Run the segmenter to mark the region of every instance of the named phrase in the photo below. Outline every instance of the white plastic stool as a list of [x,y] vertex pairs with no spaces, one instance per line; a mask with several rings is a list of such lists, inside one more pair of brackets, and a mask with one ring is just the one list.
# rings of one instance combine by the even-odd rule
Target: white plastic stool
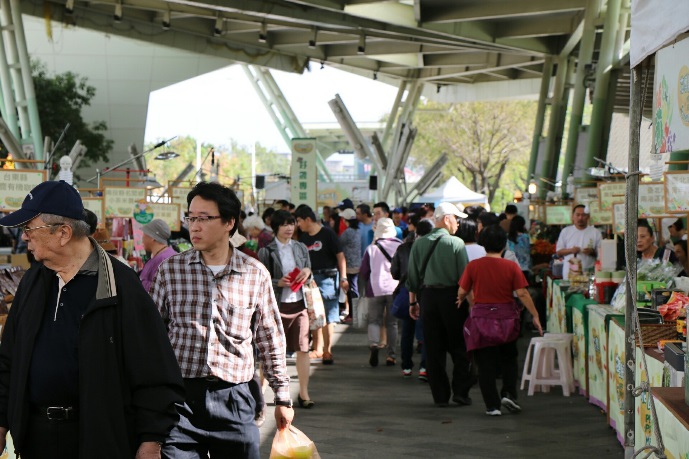
[[[528,395],[533,395],[534,391],[539,389],[547,393],[552,385],[561,385],[564,396],[568,396],[575,391],[572,366],[571,352],[572,334],[548,334],[547,336],[531,338],[522,375],[521,387],[523,391],[525,383],[529,381]],[[555,366],[555,357],[557,357],[557,370]]]

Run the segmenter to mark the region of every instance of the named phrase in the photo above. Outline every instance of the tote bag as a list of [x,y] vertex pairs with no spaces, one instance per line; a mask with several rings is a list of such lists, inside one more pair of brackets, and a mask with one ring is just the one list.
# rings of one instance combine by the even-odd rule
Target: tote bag
[[307,308],[310,326],[310,330],[316,330],[325,326],[326,322],[325,309],[323,300],[318,286],[315,280],[312,279],[309,283],[304,284],[303,289],[304,300]]
[[515,303],[507,303],[503,304],[476,304],[471,308],[470,315],[467,319],[464,326],[464,335],[467,351],[500,345],[514,341],[519,337],[520,327],[520,313]]

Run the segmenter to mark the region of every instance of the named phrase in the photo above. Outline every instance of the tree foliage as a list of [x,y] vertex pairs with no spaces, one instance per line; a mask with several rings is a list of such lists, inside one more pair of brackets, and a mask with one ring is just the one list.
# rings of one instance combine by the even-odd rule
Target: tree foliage
[[486,194],[491,205],[496,209],[504,206],[505,192],[497,193],[501,188],[509,192],[509,197],[517,189],[524,189],[536,111],[536,102],[526,101],[501,101],[497,102],[477,102],[448,105],[431,102],[421,105],[416,113],[415,124],[419,131],[411,155],[415,162],[428,167],[443,153],[447,153],[449,161],[443,172],[443,180],[455,174],[462,182],[475,191]]
[[[212,168],[217,169],[218,182],[242,192],[248,197],[251,192],[253,178],[251,174],[251,151],[249,147],[240,145],[233,140],[229,146],[222,145],[218,146],[207,144],[201,144],[201,159],[203,163],[201,169],[204,180],[211,180]],[[151,153],[147,161],[147,167],[153,172],[160,183],[165,185],[176,178],[188,164],[193,164],[194,170],[185,178],[195,183],[197,141],[192,137],[187,136],[176,138],[167,145]],[[289,174],[290,163],[288,158],[269,150],[260,144],[255,144],[256,175]],[[161,152],[167,149],[174,151],[181,157],[166,161],[158,161],[150,159],[155,156],[156,152]],[[212,147],[215,154],[209,153]],[[152,144],[144,147],[150,149]]]
[[97,121],[89,124],[82,117],[83,108],[89,105],[96,93],[95,88],[87,83],[87,79],[71,72],[66,72],[61,74],[49,75],[44,64],[38,63],[33,63],[33,79],[42,131],[44,136],[50,136],[56,143],[67,123],[71,124],[53,157],[57,163],[60,157],[69,153],[78,139],[88,149],[79,167],[87,166],[98,161],[108,161],[108,153],[112,150],[113,141],[105,136],[108,129],[106,121]]

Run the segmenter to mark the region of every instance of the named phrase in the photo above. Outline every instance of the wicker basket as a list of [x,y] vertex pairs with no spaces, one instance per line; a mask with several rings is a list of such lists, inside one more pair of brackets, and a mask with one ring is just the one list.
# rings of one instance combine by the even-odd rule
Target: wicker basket
[[[664,324],[641,324],[641,335],[643,339],[644,348],[651,347],[656,347],[660,340],[676,339],[677,335],[676,322],[669,322]],[[636,346],[639,346],[639,340],[637,335],[635,338]]]

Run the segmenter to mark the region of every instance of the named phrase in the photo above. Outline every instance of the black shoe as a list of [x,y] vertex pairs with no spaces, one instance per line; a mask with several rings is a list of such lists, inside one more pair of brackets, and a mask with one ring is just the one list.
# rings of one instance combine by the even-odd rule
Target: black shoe
[[447,402],[441,402],[439,403],[435,403],[435,406],[440,408],[444,408],[449,406],[449,403]]
[[315,403],[311,400],[306,400],[302,399],[300,395],[298,395],[298,403],[301,408],[310,409],[314,407]]
[[509,412],[514,413],[518,413],[522,410],[521,406],[517,403],[518,402],[509,396],[507,395],[503,397],[501,401],[501,405],[506,408]]
[[370,348],[370,352],[369,363],[372,367],[377,367],[379,361],[378,356],[379,350],[377,346],[373,346]]
[[454,402],[461,406],[468,406],[472,404],[472,399],[468,396],[455,395],[452,399],[453,401]]

